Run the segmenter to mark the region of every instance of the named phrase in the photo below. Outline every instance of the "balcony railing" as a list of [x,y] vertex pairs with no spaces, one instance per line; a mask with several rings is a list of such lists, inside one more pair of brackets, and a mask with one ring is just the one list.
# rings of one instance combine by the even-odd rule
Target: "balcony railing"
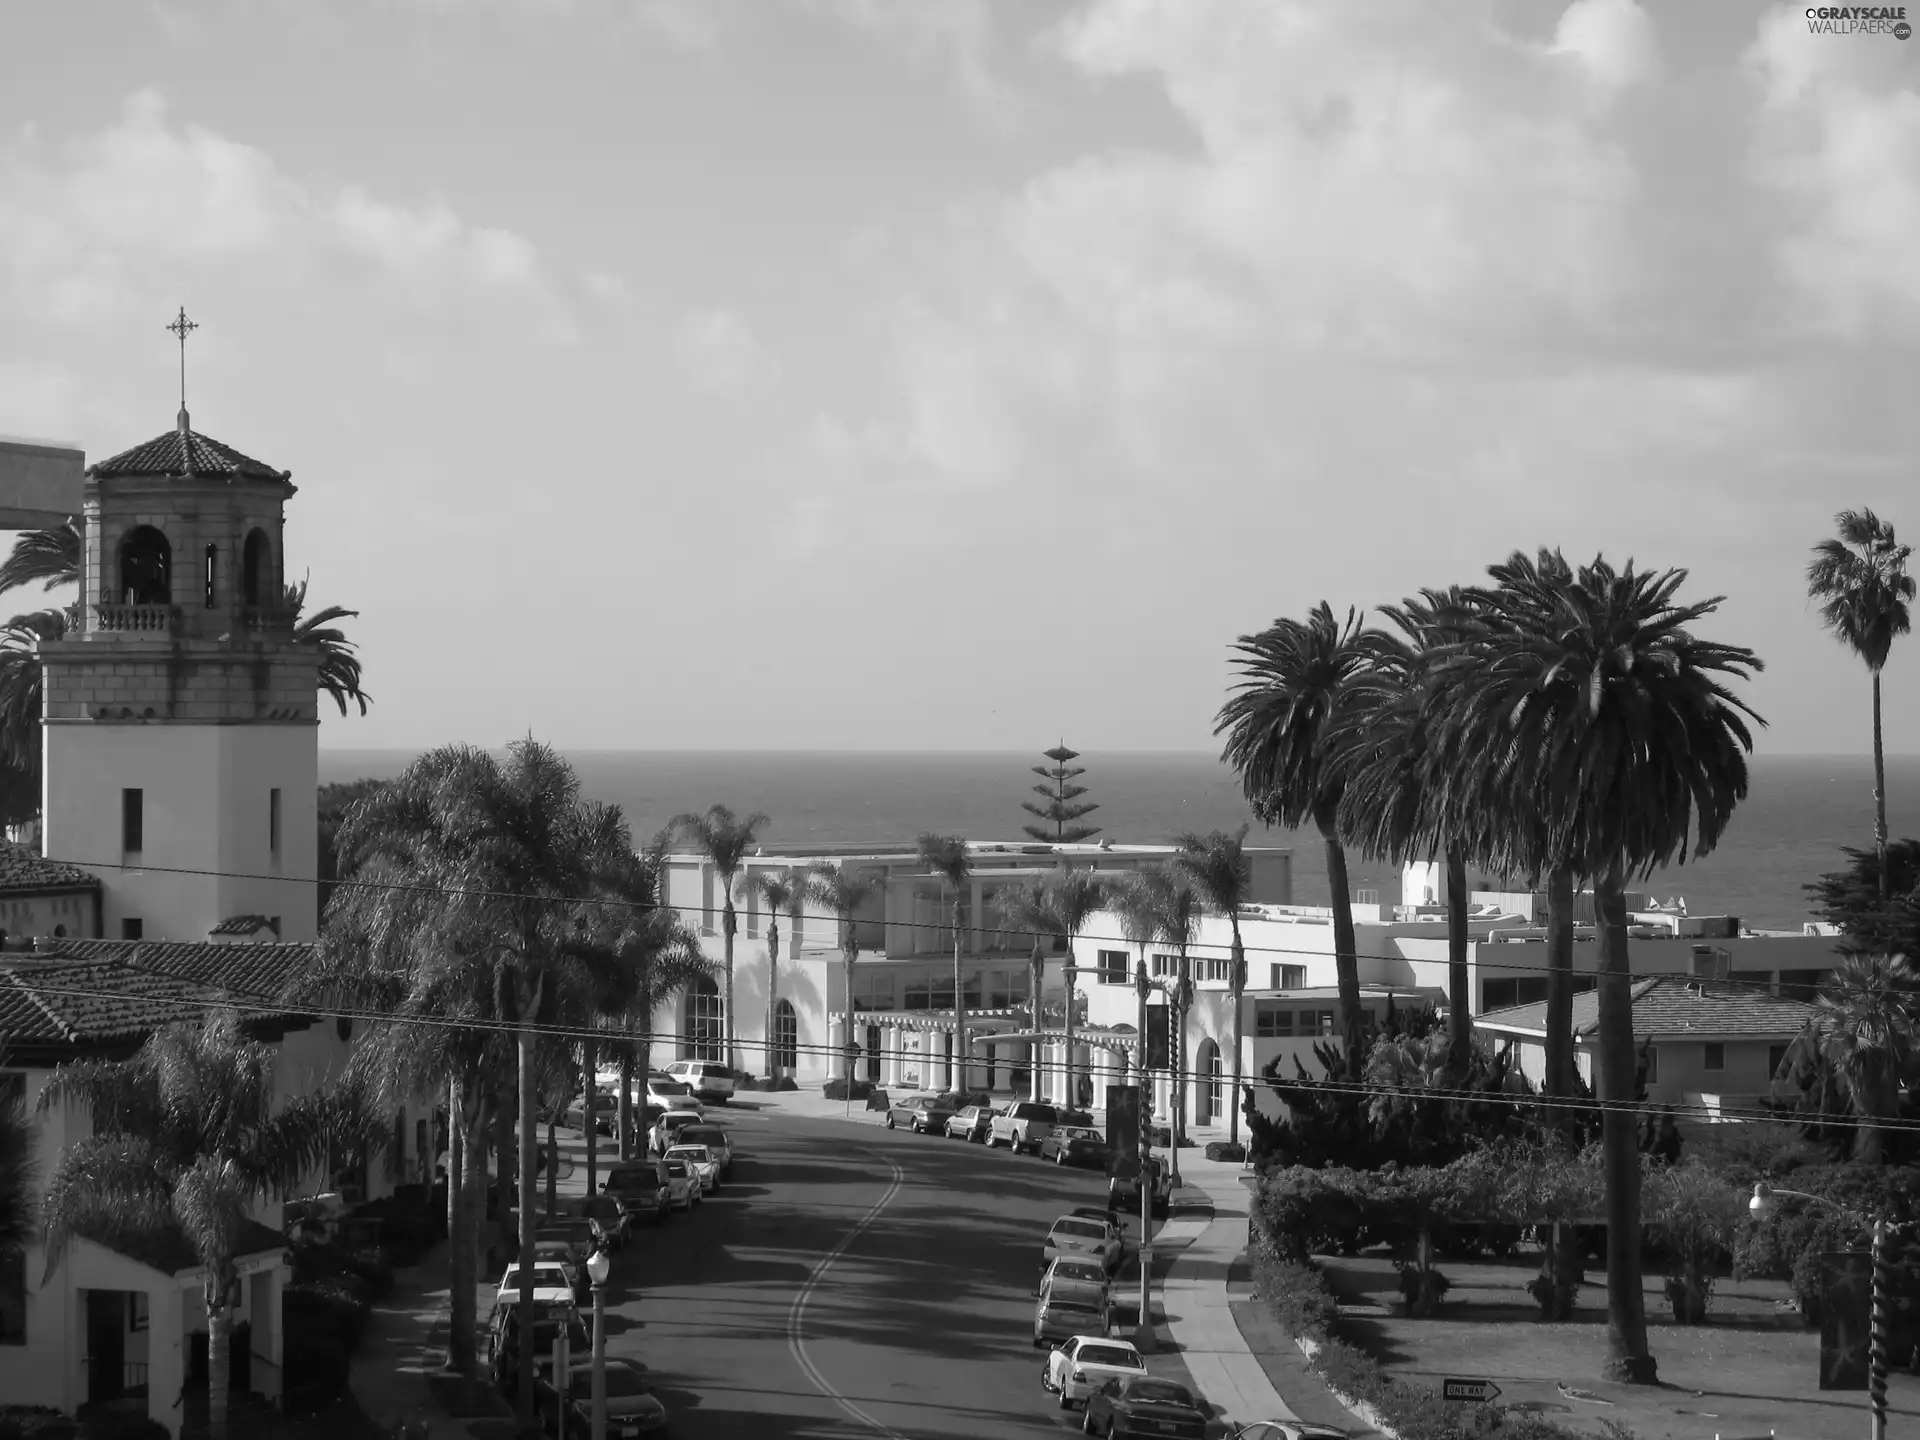
[[[129,1395],[144,1393],[149,1385],[149,1365],[143,1362],[122,1362],[116,1394]],[[83,1362],[90,1367],[99,1367],[106,1363],[97,1357],[87,1356]]]
[[250,633],[282,633],[291,631],[295,623],[294,612],[283,607],[261,606],[244,607],[242,618],[244,628]]
[[181,612],[177,606],[156,604],[119,604],[103,603],[93,607],[94,629],[103,632],[171,633],[177,626]]

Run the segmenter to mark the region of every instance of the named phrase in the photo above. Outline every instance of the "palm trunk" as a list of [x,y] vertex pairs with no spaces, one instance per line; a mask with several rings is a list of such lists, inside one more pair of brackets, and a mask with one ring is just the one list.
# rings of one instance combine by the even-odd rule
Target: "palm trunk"
[[583,1067],[585,1074],[585,1085],[583,1101],[586,1141],[587,1192],[590,1196],[597,1191],[597,1076],[598,1046],[596,1037],[588,1036],[582,1041]]
[[1608,1354],[1604,1375],[1611,1381],[1636,1384],[1657,1384],[1657,1366],[1648,1349],[1641,1258],[1641,1166],[1635,1110],[1637,1075],[1623,874],[1617,858],[1596,879],[1595,900],[1600,949],[1598,1011],[1599,1099],[1606,1104],[1602,1127],[1602,1152],[1607,1226]]
[[[1548,871],[1547,960],[1547,1005],[1545,1025],[1545,1058],[1544,1091],[1548,1097],[1563,1098],[1573,1095],[1575,1075],[1571,1011],[1573,998],[1574,873],[1563,864]],[[1571,1120],[1572,1112],[1561,1109],[1556,1118],[1561,1121]]]
[[[536,1067],[536,1037],[528,1018],[538,1008],[533,1004],[522,1004],[516,1034],[518,1057],[518,1204],[519,1314],[530,1322],[534,1314],[535,1273],[532,1263],[536,1230],[534,1208],[538,1140],[535,1115]],[[519,1345],[519,1365],[517,1417],[522,1434],[535,1434],[535,1349],[530,1342]]]
[[1888,850],[1888,831],[1886,815],[1880,672],[1876,668],[1872,673],[1872,704],[1874,769],[1875,839],[1879,876],[1879,897],[1884,905],[1890,899],[1890,876]]
[[737,916],[731,897],[731,877],[727,877],[729,897],[723,911],[723,930],[725,985],[723,1003],[724,1019],[723,1038],[725,1063],[730,1070],[737,1065],[735,1036],[734,985],[734,945],[737,928]]
[[619,1063],[620,1075],[620,1091],[617,1101],[618,1158],[623,1161],[631,1158],[633,1110],[632,1099],[634,1068],[633,1058],[630,1050],[623,1050]]
[[1331,807],[1314,816],[1324,842],[1333,914],[1336,975],[1342,1032],[1349,1075],[1357,1077],[1364,1068],[1364,1017],[1361,1006],[1357,968],[1357,949],[1346,860]]
[[848,1088],[849,1097],[854,1075],[853,1048],[855,1044],[853,994],[854,969],[857,958],[857,950],[850,948],[843,951],[844,993],[844,1033],[842,1053],[843,1082]]
[[1040,939],[1036,936],[1030,962],[1030,1028],[1036,1038],[1029,1045],[1030,1064],[1029,1087],[1029,1100],[1037,1104],[1042,1098],[1042,1065],[1043,1047],[1039,1037],[1042,1031],[1041,1003],[1044,980],[1044,952]]
[[771,1081],[778,1078],[778,1058],[776,1048],[777,1031],[776,1026],[778,947],[779,933],[777,921],[770,914],[767,940],[768,962],[768,981],[764,1049],[767,1078]]
[[1174,1184],[1180,1184],[1179,1157],[1185,1135],[1186,1081],[1186,1035],[1188,962],[1184,943],[1180,947],[1178,962],[1177,988],[1172,1009],[1174,1024],[1170,1055],[1171,1069],[1171,1100],[1172,1118],[1170,1168]]
[[485,1192],[484,1170],[477,1171],[476,1158],[485,1155],[485,1104],[469,1104],[467,1088],[457,1076],[450,1082],[448,1131],[449,1137],[449,1264],[448,1367],[462,1376],[472,1376],[477,1354],[476,1295],[480,1203]]
[[952,907],[954,951],[953,967],[954,989],[954,1053],[951,1071],[954,1092],[964,1094],[966,1087],[967,1025],[962,970],[961,906],[956,885]]
[[[208,1315],[208,1431],[210,1440],[225,1440],[228,1428],[229,1394],[231,1382],[231,1318],[228,1303],[230,1292],[225,1280],[227,1265],[209,1266],[210,1277],[204,1288]],[[223,1279],[212,1279],[217,1274]]]
[[1464,855],[1456,850],[1449,850],[1445,858],[1447,879],[1449,1067],[1457,1083],[1465,1080],[1471,1065],[1472,1010],[1470,993],[1468,909],[1466,866]]
[[546,1193],[544,1209],[545,1216],[550,1219],[557,1214],[557,1152],[556,1125],[553,1113],[549,1111],[546,1127],[545,1155],[546,1159]]
[[[501,1080],[494,1098],[494,1158],[497,1208],[495,1222],[502,1255],[511,1250],[515,1234],[511,1217],[519,1202],[515,1178],[517,1171],[517,1147],[515,1121],[517,1106],[513,1078],[509,1075]],[[475,1152],[469,1159],[484,1155],[483,1149]],[[483,1190],[485,1182],[483,1174],[477,1177]]]
[[463,1119],[459,1104],[459,1087],[457,1080],[449,1082],[447,1117],[447,1232],[450,1237],[455,1233],[457,1221],[456,1209],[460,1195],[459,1174],[464,1157],[460,1154],[464,1141],[462,1126]]
[[1243,1073],[1244,1023],[1243,1002],[1247,979],[1247,964],[1236,910],[1229,910],[1232,928],[1231,975],[1232,1033],[1232,1096],[1229,1108],[1229,1144],[1238,1144],[1244,1078]]
[[1069,946],[1065,979],[1065,1001],[1063,1075],[1063,1103],[1067,1108],[1077,1107],[1077,1096],[1074,1086],[1074,1047],[1075,1039],[1074,1010],[1076,979],[1073,969],[1074,961],[1072,952]]

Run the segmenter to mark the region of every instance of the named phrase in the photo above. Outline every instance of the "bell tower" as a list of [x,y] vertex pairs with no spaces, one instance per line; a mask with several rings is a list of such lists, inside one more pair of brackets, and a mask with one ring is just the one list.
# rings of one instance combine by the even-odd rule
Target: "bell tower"
[[44,855],[95,870],[102,878],[104,937],[203,942],[222,921],[241,914],[268,917],[284,941],[312,940],[317,932],[317,645],[296,638],[284,586],[284,505],[296,492],[289,475],[193,430],[183,400],[175,429],[87,469],[82,493],[84,533],[78,622],[63,641],[43,643]]

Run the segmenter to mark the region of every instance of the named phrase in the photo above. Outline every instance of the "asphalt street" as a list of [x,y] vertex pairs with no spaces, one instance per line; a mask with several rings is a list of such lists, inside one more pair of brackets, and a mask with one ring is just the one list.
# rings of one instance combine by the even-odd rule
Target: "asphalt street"
[[[1042,1239],[1053,1220],[1076,1206],[1105,1204],[1105,1177],[945,1139],[755,1112],[745,1098],[711,1113],[731,1131],[737,1155],[729,1183],[695,1209],[641,1234],[616,1259],[608,1293],[608,1353],[638,1360],[667,1408],[675,1440],[971,1437],[1077,1434],[1081,1420],[1038,1385],[1044,1354],[1031,1346],[1032,1297]],[[1177,1361],[1150,1357],[1150,1366],[1185,1382]]]

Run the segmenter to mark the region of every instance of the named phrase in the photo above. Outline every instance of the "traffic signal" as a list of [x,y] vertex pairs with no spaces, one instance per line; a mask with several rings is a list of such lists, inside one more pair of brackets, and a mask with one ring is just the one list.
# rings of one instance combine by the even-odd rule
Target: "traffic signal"
[[1114,1159],[1108,1173],[1130,1174],[1138,1162],[1141,1134],[1140,1108],[1141,1104],[1141,1089],[1134,1085],[1109,1085],[1106,1089],[1107,1141]]
[[1171,1069],[1171,1046],[1170,1009],[1165,1003],[1147,1006],[1146,1045],[1146,1067],[1148,1071]]

